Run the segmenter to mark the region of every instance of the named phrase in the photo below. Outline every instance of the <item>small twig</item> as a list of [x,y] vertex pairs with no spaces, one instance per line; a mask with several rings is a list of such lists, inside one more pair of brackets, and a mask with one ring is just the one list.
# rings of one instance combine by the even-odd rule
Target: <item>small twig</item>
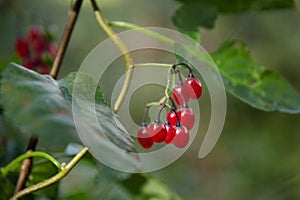
[[[21,167],[21,168],[18,179],[15,189],[14,193],[16,194],[17,193],[25,187],[25,184],[31,171],[32,165],[32,157],[30,158],[26,158],[28,159],[23,160]],[[27,152],[32,152],[35,150],[38,139],[39,138],[35,137],[32,136],[29,141],[29,143],[27,147]]]
[[54,62],[51,70],[49,75],[56,79],[62,62],[64,57],[65,52],[69,42],[71,35],[73,31],[74,26],[79,13],[82,3],[83,0],[76,0],[72,7],[68,17],[67,24],[66,24],[64,32],[60,42],[57,54],[54,60]]
[[110,27],[107,22],[97,4],[95,0],[91,0],[91,2],[97,21],[102,29],[103,29],[108,36],[112,39],[123,55],[125,61],[126,67],[126,75],[124,83],[120,93],[116,101],[113,109],[116,113],[118,111],[121,105],[124,100],[130,84],[132,77],[134,68],[134,64],[133,63],[132,58],[129,53],[127,48],[123,42],[115,33]]
[[59,181],[67,175],[71,170],[88,151],[88,148],[85,147],[85,148],[79,152],[64,168],[62,164],[62,170],[58,173],[52,177],[41,182],[24,189],[20,191],[11,198],[11,200],[16,200],[24,196],[32,193],[47,187]]

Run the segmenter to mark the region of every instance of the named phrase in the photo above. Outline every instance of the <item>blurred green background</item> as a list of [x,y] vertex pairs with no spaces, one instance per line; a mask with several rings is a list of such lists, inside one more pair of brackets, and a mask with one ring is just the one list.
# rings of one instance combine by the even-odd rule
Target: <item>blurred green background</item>
[[[152,174],[166,183],[184,199],[226,200],[243,199],[259,200],[264,199],[284,200],[288,199],[295,200],[300,199],[300,115],[292,115],[275,112],[268,113],[256,110],[228,95],[227,116],[225,126],[220,139],[211,153],[205,158],[200,160],[197,155],[203,137],[201,135],[196,138],[191,147],[181,158],[169,166]],[[285,10],[262,12],[250,12],[238,15],[219,15],[214,29],[202,31],[202,46],[209,51],[216,49],[222,42],[228,39],[239,39],[245,42],[257,63],[279,71],[300,93],[300,1],[297,0],[297,10]],[[14,52],[14,42],[18,36],[24,34],[30,25],[39,25],[51,29],[58,40],[62,34],[70,5],[70,1],[53,0],[25,0],[21,1],[9,0],[0,0],[0,61],[7,60]],[[106,17],[110,20],[122,20],[145,26],[163,27],[174,29],[171,19],[172,14],[180,4],[172,0],[156,1],[126,0],[112,0],[108,1],[98,1]],[[75,28],[70,45],[63,63],[63,67],[59,76],[63,76],[69,72],[76,70],[87,55],[100,41],[104,40],[106,36],[96,22],[89,1],[85,1]],[[90,169],[83,161],[62,182],[60,186],[60,195],[62,199],[66,194],[79,191],[86,192],[93,184],[92,179],[96,172]],[[113,199],[114,189],[107,193],[107,199]],[[133,113],[141,113],[143,108],[139,105]],[[203,113],[201,117],[205,118],[208,113]],[[118,32],[123,29],[114,29]],[[28,142],[24,140],[24,146]],[[105,93],[109,94],[109,89]]]

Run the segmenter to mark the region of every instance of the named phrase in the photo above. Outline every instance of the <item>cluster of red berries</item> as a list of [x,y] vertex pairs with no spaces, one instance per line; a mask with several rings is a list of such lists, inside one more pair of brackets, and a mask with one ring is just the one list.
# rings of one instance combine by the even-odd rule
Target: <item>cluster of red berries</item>
[[[194,76],[192,70],[187,64],[183,63],[177,63],[172,65],[172,73],[176,73],[178,76],[178,82],[172,90],[172,97],[168,96],[168,98],[172,104],[170,111],[167,113],[166,122],[162,124],[160,120],[160,115],[163,109],[167,108],[166,104],[163,104],[159,112],[156,120],[147,126],[145,119],[148,108],[146,105],[143,119],[142,126],[137,133],[137,139],[139,143],[143,148],[148,149],[152,147],[155,142],[159,143],[164,142],[167,144],[172,144],[178,148],[184,148],[188,144],[190,136],[189,132],[193,127],[195,121],[195,117],[192,109],[188,107],[188,103],[190,99],[199,99],[202,94],[202,85],[199,79]],[[181,76],[180,71],[175,68],[180,65],[185,67],[190,70],[188,76],[183,83]],[[178,110],[176,104],[181,107]]]
[[31,27],[28,31],[26,36],[20,37],[16,41],[15,48],[17,55],[21,58],[23,66],[29,69],[34,70],[42,74],[48,74],[51,66],[52,66],[53,60],[57,52],[57,48],[54,43],[50,42],[52,38],[50,33],[42,28],[36,27]]

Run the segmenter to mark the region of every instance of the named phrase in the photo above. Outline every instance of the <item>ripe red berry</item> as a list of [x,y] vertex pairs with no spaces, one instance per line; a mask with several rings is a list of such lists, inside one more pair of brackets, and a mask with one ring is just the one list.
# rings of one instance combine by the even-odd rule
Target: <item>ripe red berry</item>
[[176,85],[172,92],[173,98],[176,103],[180,106],[182,106],[185,104],[183,103],[188,103],[189,99],[189,97],[187,91],[185,87],[185,85],[181,84],[177,84],[179,85]]
[[154,142],[158,142],[159,143],[164,141],[166,137],[167,133],[165,125],[159,122],[160,121],[154,121],[156,122],[152,122],[149,126],[149,129],[150,135],[152,139]]
[[170,124],[172,126],[176,126],[177,122],[177,120],[175,112],[171,111],[169,111],[167,115],[167,120]]
[[148,149],[152,147],[154,142],[153,141],[150,136],[149,128],[145,125],[146,126],[143,126],[138,130],[137,135],[137,139],[139,143],[144,149]]
[[19,56],[24,59],[25,58],[26,58],[30,55],[29,46],[29,42],[24,38],[18,38],[16,42],[15,49],[16,47],[16,51]]
[[176,131],[174,127],[168,122],[165,124],[167,135],[166,133],[165,143],[170,144],[176,135]]
[[184,107],[180,109],[177,111],[177,115],[178,114],[181,124],[189,130],[191,130],[193,126],[195,121],[195,117],[193,112],[191,108],[186,108]]
[[187,145],[189,141],[189,136],[190,138],[188,130],[183,126],[176,126],[175,128],[175,132],[176,134],[172,142],[173,142],[174,145],[179,148],[183,148]]
[[198,79],[194,77],[192,76],[194,75],[190,75],[187,79],[186,77],[185,83],[185,85],[184,83],[187,93],[188,97],[194,99],[199,99],[202,94],[202,85],[199,79]]

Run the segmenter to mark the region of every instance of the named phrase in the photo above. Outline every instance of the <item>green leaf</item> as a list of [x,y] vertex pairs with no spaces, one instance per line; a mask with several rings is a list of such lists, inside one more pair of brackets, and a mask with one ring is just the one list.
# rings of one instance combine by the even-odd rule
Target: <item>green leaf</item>
[[45,75],[41,75],[33,71],[24,68],[11,62],[4,70],[2,74],[1,87],[1,103],[4,110],[4,115],[13,122],[15,126],[19,128],[23,133],[42,136],[41,143],[44,139],[52,147],[62,147],[66,145],[76,133],[70,105],[65,99],[56,81],[49,76]]
[[196,3],[189,3],[183,5],[178,9],[177,9],[172,18],[174,24],[179,30],[180,31],[186,34],[197,41],[199,41],[200,37],[199,28],[201,27],[209,29],[213,28],[215,20],[216,20],[217,16],[217,9],[213,5]]
[[169,189],[165,184],[154,177],[152,176],[141,174],[134,174],[127,179],[122,181],[121,184],[128,192],[132,195],[133,199],[143,200],[146,199],[154,199],[161,200],[159,199],[170,200],[180,200],[179,196]]
[[[95,96],[92,92],[91,88],[96,88],[97,84],[93,79],[84,74],[77,75],[71,74],[64,79],[60,80],[59,83],[47,75],[41,75],[11,62],[2,73],[1,90],[1,103],[4,109],[5,117],[13,121],[15,125],[21,129],[23,133],[37,135],[42,137],[40,141],[45,141],[55,147],[56,143],[63,144],[64,148],[71,141],[70,137],[76,137],[78,125],[83,125],[86,137],[79,139],[84,140],[88,137],[95,147],[95,149],[90,148],[94,153],[98,152],[110,162],[109,164],[121,164],[131,168],[139,166],[136,156],[131,152],[135,152],[133,141],[125,129],[112,111],[104,102],[103,95],[98,88]],[[72,107],[71,101],[73,98],[73,87],[75,80],[78,85],[77,90],[81,92],[80,96],[76,96],[75,102]],[[79,113],[83,122],[75,125],[73,115],[74,112]],[[95,110],[98,122],[92,117]]]
[[[64,78],[58,81],[59,84],[64,94],[68,100],[72,100],[72,97],[75,83],[80,86],[75,89],[77,89],[76,93],[80,95],[80,101],[82,100],[83,104],[75,104],[75,108],[79,110],[85,117],[83,123],[90,125],[96,124],[95,122],[89,114],[95,107],[96,113],[100,127],[99,131],[104,133],[113,143],[129,152],[135,152],[132,139],[121,124],[117,118],[116,114],[112,111],[110,107],[106,105],[100,88],[94,80],[89,75],[82,73],[71,73]],[[96,87],[96,93],[93,92]]]
[[289,113],[300,113],[300,94],[282,77],[276,72],[257,65],[246,48],[244,44],[233,41],[227,41],[220,48],[211,54],[212,57],[219,68],[224,80],[225,86],[227,91],[244,102],[256,108],[266,111],[277,111]]
[[[101,91],[100,87],[96,86],[96,82],[91,79],[91,77],[86,74],[74,72],[72,72],[62,79],[57,81],[59,82],[60,87],[67,99],[71,102],[72,98],[72,95],[74,87],[74,82],[76,78],[77,84],[81,86],[80,88],[76,88],[80,90],[79,92],[85,95],[85,99],[86,98],[90,101],[94,101],[94,99],[97,104],[106,104],[103,94]],[[96,87],[96,91],[94,91],[95,86]]]
[[292,0],[177,0],[185,4],[194,3],[209,4],[216,7],[218,11],[218,12],[227,13],[238,13],[253,10],[257,11],[262,10],[284,9],[296,8],[295,7],[295,2]]

